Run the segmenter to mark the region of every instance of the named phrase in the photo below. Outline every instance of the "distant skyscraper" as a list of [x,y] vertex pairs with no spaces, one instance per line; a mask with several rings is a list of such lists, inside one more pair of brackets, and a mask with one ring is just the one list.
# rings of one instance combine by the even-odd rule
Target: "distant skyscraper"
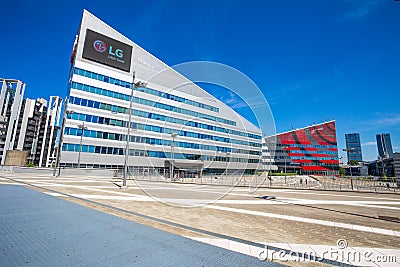
[[390,135],[389,133],[386,133],[382,134],[378,134],[376,135],[378,151],[380,157],[385,158],[393,158],[393,152]]
[[361,146],[360,137],[359,133],[348,133],[350,134],[345,134],[346,143],[347,155],[348,161],[353,160],[357,161],[358,162],[362,162],[362,153]]

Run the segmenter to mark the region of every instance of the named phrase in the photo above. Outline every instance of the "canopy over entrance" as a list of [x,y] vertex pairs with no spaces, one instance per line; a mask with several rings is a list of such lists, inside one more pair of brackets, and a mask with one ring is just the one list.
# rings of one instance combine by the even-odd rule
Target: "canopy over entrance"
[[204,166],[204,162],[200,161],[186,160],[176,160],[166,159],[165,162],[165,167],[169,169],[171,171],[173,168],[173,180],[181,178],[192,178],[201,177],[202,173],[202,170]]

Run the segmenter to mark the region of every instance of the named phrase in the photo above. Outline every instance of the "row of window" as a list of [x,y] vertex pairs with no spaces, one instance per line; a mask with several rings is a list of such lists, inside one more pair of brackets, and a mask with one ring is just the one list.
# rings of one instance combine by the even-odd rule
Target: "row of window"
[[267,142],[266,145],[280,147],[291,147],[308,148],[333,148],[337,149],[337,145],[328,145],[310,144],[272,144]]
[[289,158],[296,160],[338,160],[338,158],[336,157],[321,157],[305,156],[292,156]]
[[262,152],[271,153],[282,154],[280,153],[287,154],[289,153],[294,154],[304,154],[308,155],[313,154],[325,154],[336,155],[338,154],[337,151],[334,151],[321,149],[317,151],[303,150],[272,150],[262,149]]
[[[87,145],[64,143],[62,147],[62,151],[78,152],[103,154],[118,155],[125,155],[125,149],[121,148],[101,146]],[[174,153],[174,159],[202,160],[207,161],[218,161],[229,162],[252,163],[259,163],[259,159],[236,158],[230,157],[216,156],[202,155],[196,154]],[[143,157],[147,157],[164,158],[171,159],[171,152],[157,151],[143,150],[133,149],[129,149],[129,155],[132,156]]]
[[[257,139],[258,136],[250,133],[242,132],[212,125],[200,123],[198,122],[185,120],[154,113],[133,109],[132,110],[132,115],[145,118],[156,120],[169,122],[197,128],[208,129],[206,130],[221,132],[241,136]],[[126,114],[129,113],[129,109],[127,108],[100,102],[77,97],[70,96],[69,103],[98,109],[106,110],[110,111],[114,113],[122,113]]]
[[[178,147],[195,149],[208,150],[222,152],[226,153],[228,152],[233,153],[244,154],[259,155],[259,151],[254,151],[242,149],[223,147],[201,144],[192,143],[175,141],[174,146]],[[96,138],[112,140],[121,141],[126,141],[127,135],[123,134],[106,132],[93,130],[87,130],[83,131],[83,136],[92,138]],[[173,141],[169,140],[139,136],[130,136],[130,142],[150,144],[151,145],[160,145],[164,146],[171,147]],[[74,128],[70,127],[66,127],[64,133],[65,135],[82,136],[82,129]]]
[[[261,147],[260,143],[251,142],[234,139],[223,137],[206,134],[187,131],[178,131],[174,129],[163,127],[145,124],[137,123],[131,123],[131,128],[141,130],[162,133],[171,134],[176,133],[180,136],[183,136],[200,139],[210,140],[247,146],[256,147]],[[70,119],[95,123],[108,125],[128,128],[128,122],[126,121],[110,118],[93,115],[78,113],[75,112],[71,114],[67,114],[67,119]]]
[[[290,163],[292,164],[287,163],[286,166],[287,168],[291,167],[302,166],[321,166],[333,169],[337,169],[338,168],[338,164],[326,163],[316,162],[312,162],[314,163],[308,163],[294,164]],[[285,166],[284,162],[275,162],[274,164],[279,167],[285,167]]]
[[[135,85],[135,90],[158,96],[164,98],[194,106],[212,111],[219,112],[219,108],[215,107],[195,101],[191,100],[171,94],[145,87],[136,87]],[[89,71],[78,68],[74,68],[74,74],[94,79],[108,83],[116,85],[127,88],[131,88],[132,84],[118,79],[111,78],[111,77],[99,74]]]
[[[137,97],[132,97],[132,102],[157,108],[171,111],[188,115],[196,117],[214,121],[236,126],[236,122],[202,113],[186,109],[157,102]],[[92,93],[122,100],[129,101],[130,95],[125,94],[113,91],[76,82],[72,82],[71,87],[75,89]]]

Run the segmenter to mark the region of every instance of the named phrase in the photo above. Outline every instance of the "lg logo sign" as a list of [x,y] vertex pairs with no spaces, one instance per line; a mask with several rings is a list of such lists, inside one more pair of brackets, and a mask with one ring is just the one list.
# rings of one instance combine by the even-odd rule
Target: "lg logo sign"
[[102,41],[100,40],[96,40],[93,44],[94,49],[97,51],[103,53],[101,52],[106,52],[104,51],[108,48],[106,48],[106,44]]
[[89,60],[116,68],[125,71],[129,73],[130,69],[133,47],[127,44],[120,41],[94,31],[90,29],[87,29],[84,43],[84,47],[82,57]]
[[[123,50],[121,49],[115,49],[115,51],[114,51],[112,46],[110,45],[108,52],[109,55],[108,58],[119,61],[121,60],[115,58],[115,56],[119,58],[123,58]],[[93,42],[93,46],[95,50],[101,53],[105,52],[107,49],[106,43],[100,40],[97,40]]]

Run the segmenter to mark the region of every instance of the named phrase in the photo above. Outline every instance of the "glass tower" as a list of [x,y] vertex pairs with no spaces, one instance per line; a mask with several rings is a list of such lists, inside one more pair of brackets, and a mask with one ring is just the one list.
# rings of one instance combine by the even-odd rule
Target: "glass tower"
[[347,158],[349,162],[352,160],[354,160],[358,162],[362,162],[362,153],[361,146],[360,137],[359,133],[348,133],[350,134],[345,134],[346,144],[347,154]]
[[381,133],[383,134],[378,134],[376,135],[378,151],[379,156],[383,158],[393,158],[393,152],[390,135],[389,133]]

